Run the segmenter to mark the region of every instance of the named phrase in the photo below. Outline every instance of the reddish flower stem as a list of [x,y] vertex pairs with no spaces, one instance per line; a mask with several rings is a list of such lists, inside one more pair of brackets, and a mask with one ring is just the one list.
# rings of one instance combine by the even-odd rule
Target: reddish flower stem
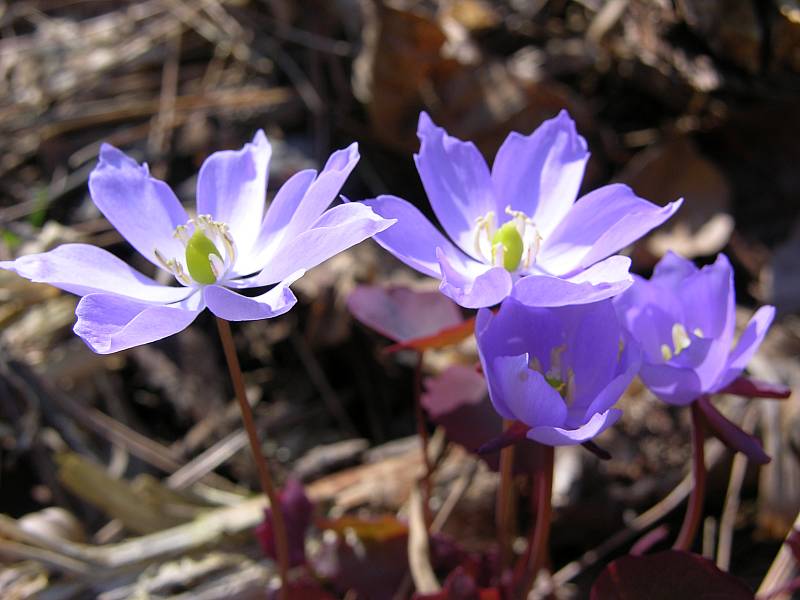
[[688,551],[691,547],[700,523],[703,511],[707,474],[704,456],[704,448],[705,428],[703,416],[697,402],[693,402],[691,406],[692,424],[693,471],[694,485],[681,529],[675,542],[673,548],[677,550]]
[[[500,481],[497,494],[496,507],[496,521],[500,554],[500,572],[501,578],[511,563],[512,551],[511,545],[512,531],[513,481],[514,445],[510,445],[502,449],[500,455]],[[508,429],[513,425],[513,421],[504,420],[504,430]]]
[[413,384],[414,408],[418,434],[420,441],[424,467],[425,469],[423,477],[423,511],[426,525],[426,529],[430,528],[432,517],[430,509],[430,501],[432,490],[432,476],[433,466],[431,462],[428,449],[429,445],[429,438],[426,421],[421,403],[424,350],[418,351],[418,359],[415,367]]
[[529,542],[528,576],[524,588],[524,594],[520,597],[527,598],[534,587],[538,573],[547,561],[552,515],[552,491],[554,464],[554,447],[542,444],[537,444],[537,467],[534,475],[535,493],[534,503],[536,510],[536,519],[530,535]]
[[269,501],[275,536],[275,544],[281,585],[279,595],[280,600],[288,600],[288,589],[289,557],[287,536],[284,516],[280,505],[279,498],[272,481],[266,459],[263,455],[251,408],[246,398],[244,382],[233,339],[229,322],[217,317],[217,324],[226,360],[252,453],[257,469],[262,490]]

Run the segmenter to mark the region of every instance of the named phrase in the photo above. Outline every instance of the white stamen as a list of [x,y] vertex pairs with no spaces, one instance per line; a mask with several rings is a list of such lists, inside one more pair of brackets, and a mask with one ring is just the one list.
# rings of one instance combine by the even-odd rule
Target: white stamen
[[[497,266],[504,266],[502,252],[498,251],[497,244],[492,244],[492,240],[499,226],[494,211],[489,211],[483,216],[477,218],[473,232],[473,241],[476,254],[483,262]],[[510,216],[523,242],[523,251],[519,267],[522,271],[527,271],[536,261],[543,239],[533,220],[522,211],[514,210],[510,205],[505,208],[505,214]]]
[[[186,224],[178,225],[173,233],[173,237],[181,242],[185,249],[195,231],[201,231],[221,253],[222,257],[210,253],[208,259],[212,272],[218,281],[234,266],[237,256],[236,245],[227,224],[213,220],[212,215],[202,214],[189,219]],[[183,286],[198,285],[187,272],[184,266],[185,253],[181,256],[167,259],[160,250],[154,248],[154,254],[159,265],[174,276]]]
[[225,265],[223,261],[217,255],[213,254],[209,254],[208,257],[212,273],[218,280],[225,271]]

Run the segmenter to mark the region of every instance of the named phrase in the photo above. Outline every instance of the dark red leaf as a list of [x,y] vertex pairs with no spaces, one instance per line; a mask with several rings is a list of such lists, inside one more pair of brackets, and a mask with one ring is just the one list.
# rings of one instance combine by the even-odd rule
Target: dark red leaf
[[357,591],[359,598],[391,598],[399,587],[408,570],[407,551],[408,527],[392,515],[367,519],[346,517],[321,523],[321,526],[336,533],[332,539],[323,535],[321,549],[312,557],[314,570],[320,576],[328,580],[341,596],[351,590]]
[[457,344],[464,340],[473,334],[475,318],[471,318],[456,325],[444,328],[431,335],[406,340],[392,345],[386,348],[386,352],[396,352],[401,350],[410,349],[420,351],[445,347]]
[[395,342],[401,342],[431,336],[444,329],[459,325],[464,321],[457,305],[439,292],[421,292],[402,287],[359,286],[349,296],[347,302],[350,311],[356,319]]
[[780,399],[787,399],[791,394],[791,388],[780,384],[774,384],[744,377],[739,377],[726,387],[718,392],[749,397],[754,397]]
[[[306,563],[305,550],[305,535],[312,519],[313,505],[306,495],[302,485],[298,480],[290,479],[279,494],[279,500],[284,517],[287,532],[290,566],[297,566]],[[256,529],[256,534],[264,554],[272,559],[276,559],[276,551],[271,509],[267,508],[265,512],[265,519]]]
[[696,554],[673,550],[642,556],[625,556],[610,563],[595,582],[591,591],[590,600],[753,600],[754,596],[744,583],[733,576],[718,569],[714,563]]
[[[443,427],[449,440],[462,446],[471,452],[478,453],[478,449],[490,442],[498,439],[503,433],[502,418],[494,409],[488,397],[488,392],[483,376],[472,368],[462,365],[452,365],[438,376],[425,380],[425,390],[420,399],[422,405],[428,413],[432,421]],[[522,450],[517,453],[514,463],[515,472],[519,473],[532,472],[533,463],[531,450],[535,444],[523,436],[517,442]],[[497,470],[500,456],[496,453],[479,454],[491,469]]]
[[764,451],[758,438],[744,431],[719,412],[712,404],[707,396],[701,396],[696,401],[708,427],[716,437],[732,450],[741,452],[757,464],[768,464],[771,459]]
[[346,516],[331,520],[321,520],[318,524],[320,528],[329,529],[339,534],[352,533],[364,542],[380,542],[400,537],[405,537],[408,533],[408,526],[392,515],[383,515],[370,518],[361,518],[353,516]]
[[[336,596],[332,595],[321,586],[320,583],[309,576],[306,575],[298,579],[289,582],[287,591],[288,597],[292,600],[336,600]],[[266,595],[269,600],[278,600],[280,596],[279,590],[271,588]]]
[[414,594],[411,600],[489,600],[500,599],[499,591],[495,588],[480,588],[473,577],[467,570],[459,566],[449,574],[440,592],[429,594]]

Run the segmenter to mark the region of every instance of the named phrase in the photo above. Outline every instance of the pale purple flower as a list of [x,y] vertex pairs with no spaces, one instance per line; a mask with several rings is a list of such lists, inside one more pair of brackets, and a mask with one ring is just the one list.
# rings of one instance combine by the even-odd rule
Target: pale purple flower
[[475,145],[450,136],[422,112],[417,130],[422,145],[414,160],[434,213],[450,239],[444,236],[411,203],[389,194],[366,201],[382,216],[399,220],[394,227],[375,236],[375,240],[407,265],[441,281],[440,291],[468,309],[495,305],[510,295],[531,306],[558,306],[595,301],[617,295],[631,284],[628,259],[614,254],[669,218],[681,205],[680,199],[662,208],[636,196],[628,186],[617,184],[602,187],[576,200],[589,154],[585,140],[577,134],[573,121],[564,110],[556,117],[545,122],[528,137],[515,132],[509,135],[497,153],[491,172]]
[[714,264],[698,269],[691,261],[669,252],[658,264],[650,281],[636,276],[634,285],[614,301],[623,324],[642,347],[643,359],[640,377],[655,395],[670,404],[685,405],[701,397],[725,389],[737,379],[760,345],[774,317],[773,306],[763,306],[756,312],[735,345],[735,294],[732,268],[727,258],[721,253]]
[[[392,224],[361,203],[346,203],[327,209],[359,159],[356,143],[332,155],[320,174],[308,169],[295,174],[282,186],[265,212],[268,165],[272,148],[261,130],[241,150],[215,152],[202,164],[197,183],[197,216],[191,219],[169,187],[149,174],[148,169],[110,145],[102,145],[99,163],[90,175],[89,189],[96,207],[143,257],[172,276],[177,285],[161,285],[105,250],[88,244],[65,244],[53,250],[0,263],[0,268],[11,270],[32,281],[48,283],[82,297],[76,309],[75,332],[97,353],[110,353],[161,339],[186,328],[206,306],[219,318],[235,321],[269,318],[285,313],[297,302],[289,286],[308,269]],[[259,295],[243,296],[236,289],[272,287]]]
[[612,425],[622,415],[620,410],[612,408],[637,373],[640,362],[638,346],[627,342],[610,299],[594,303],[550,308],[529,307],[510,297],[503,302],[497,314],[488,309],[479,310],[476,324],[476,334],[481,362],[493,405],[503,418],[520,422],[529,428],[527,438],[549,445],[573,445],[586,442]]

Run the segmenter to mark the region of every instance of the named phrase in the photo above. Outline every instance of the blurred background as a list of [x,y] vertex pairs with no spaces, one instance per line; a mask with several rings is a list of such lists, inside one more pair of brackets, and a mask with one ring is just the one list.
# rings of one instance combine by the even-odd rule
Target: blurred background
[[[668,248],[705,264],[724,250],[735,266],[742,319],[761,303],[776,304],[780,316],[751,371],[762,379],[800,384],[800,3],[793,0],[449,0],[148,0],[137,2],[93,0],[0,1],[0,261],[75,240],[103,246],[147,273],[149,268],[105,221],[88,198],[87,180],[103,141],[120,147],[171,184],[183,202],[193,207],[197,169],[211,151],[239,147],[263,127],[273,145],[269,195],[297,170],[322,166],[331,151],[359,141],[362,159],[343,191],[354,201],[390,191],[430,211],[413,163],[416,123],[421,109],[458,138],[475,140],[489,162],[509,131],[527,133],[566,107],[592,150],[583,192],[612,181],[628,182],[641,196],[661,204],[683,196],[686,203],[675,218],[631,250],[635,270],[645,276]],[[117,355],[95,356],[71,332],[77,298],[0,271],[0,511],[16,519],[31,513],[34,527],[50,536],[101,544],[187,522],[208,506],[229,506],[257,481],[233,403],[211,319],[207,314],[180,335]],[[403,507],[415,464],[393,486],[366,473],[334,485],[329,478],[354,465],[377,465],[412,449],[411,359],[380,354],[385,340],[352,321],[344,303],[356,283],[419,283],[416,277],[369,241],[315,269],[295,286],[301,305],[284,318],[236,326],[237,342],[268,453],[283,470],[328,490],[319,497],[342,514],[357,508],[395,512]],[[625,420],[602,441],[615,457],[604,464],[580,453],[562,461],[561,516],[554,533],[554,562],[563,564],[619,529],[629,516],[656,503],[682,479],[690,451],[685,415],[657,404],[638,386],[624,399]],[[733,570],[757,586],[800,508],[800,423],[793,403],[727,401],[724,407],[759,431],[774,462],[760,470],[743,471],[731,563]],[[449,527],[478,546],[493,539],[493,474],[482,467]],[[0,579],[0,590],[37,590],[40,582],[75,582],[77,566],[12,553],[0,540],[0,555],[35,560],[24,569],[13,561]],[[707,508],[718,516],[729,491],[730,456],[720,454]],[[431,356],[425,368],[432,374],[453,361],[473,361],[470,347]],[[465,468],[460,464],[439,483],[446,490]],[[127,597],[131,569],[113,596]],[[98,591],[86,584],[68,598]]]

